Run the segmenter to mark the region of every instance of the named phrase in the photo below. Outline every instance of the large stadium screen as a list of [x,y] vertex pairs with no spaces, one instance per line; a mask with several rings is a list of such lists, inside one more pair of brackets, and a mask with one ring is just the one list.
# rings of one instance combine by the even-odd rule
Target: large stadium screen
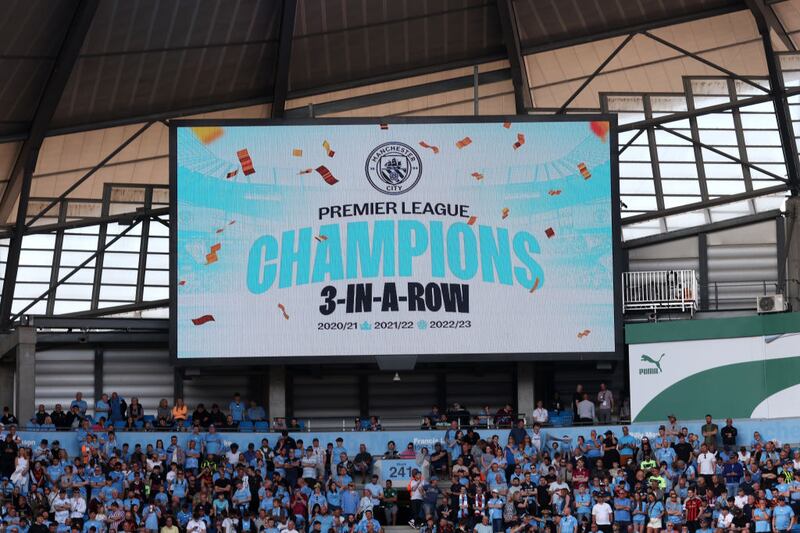
[[527,118],[408,120],[398,123],[315,121],[311,123],[179,122],[172,131],[173,254],[172,283],[173,353],[179,358],[251,358],[398,355],[516,357],[617,353],[619,321],[614,272],[616,219],[613,152],[616,141],[610,117],[568,118],[556,121]]

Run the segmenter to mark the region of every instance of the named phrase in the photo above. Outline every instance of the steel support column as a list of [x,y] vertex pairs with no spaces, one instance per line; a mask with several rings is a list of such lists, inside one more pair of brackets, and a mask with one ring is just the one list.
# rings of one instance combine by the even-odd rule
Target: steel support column
[[38,149],[29,153],[20,185],[19,198],[15,227],[11,236],[3,283],[2,295],[0,297],[0,331],[6,331],[10,329],[11,321],[11,315],[22,244],[25,232],[26,218],[32,179],[38,157]]
[[762,42],[769,72],[769,79],[782,147],[786,164],[788,181],[792,196],[800,195],[800,164],[791,114],[785,92],[785,85],[778,57],[775,53],[772,44],[770,33],[770,28],[764,17],[753,14],[762,38]]
[[772,7],[763,0],[744,0],[746,4],[756,19],[762,18],[769,28],[773,30],[784,45],[789,51],[798,51],[790,35],[777,16]]
[[516,114],[527,114],[528,110],[534,108],[526,65],[521,49],[518,26],[513,4],[513,0],[497,0],[497,6],[504,44],[506,48],[510,65],[514,90]]
[[282,0],[282,12],[276,63],[274,76],[273,97],[271,112],[271,118],[284,118],[286,99],[287,101],[292,46],[298,0]]

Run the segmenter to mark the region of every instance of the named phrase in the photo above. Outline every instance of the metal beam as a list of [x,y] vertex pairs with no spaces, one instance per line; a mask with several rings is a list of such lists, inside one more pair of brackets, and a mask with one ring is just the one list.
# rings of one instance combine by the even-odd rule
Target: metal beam
[[523,45],[523,54],[528,55],[596,42],[633,33],[681,24],[707,18],[738,12],[746,9],[743,4],[732,3],[725,6],[683,15],[651,21],[640,24],[626,26],[603,32],[594,32],[588,35],[581,35],[573,38],[556,40],[534,45]]
[[292,48],[298,0],[283,0],[281,10],[282,14],[279,32],[279,40],[274,75],[273,98],[271,112],[271,118],[283,118],[288,92]]
[[169,319],[128,318],[96,318],[60,316],[49,317],[36,315],[32,317],[32,325],[38,329],[63,329],[67,330],[74,329],[101,330],[146,331],[165,331],[169,329]]
[[[15,320],[26,313],[30,309],[38,302],[43,299],[48,297],[59,286],[76,274],[80,270],[85,267],[103,253],[110,247],[134,228],[138,223],[138,221],[126,228],[111,240],[107,242],[103,239],[104,245],[79,265],[71,270],[70,272],[58,281],[55,285],[51,285],[46,291],[33,300],[26,306],[14,315],[10,320]],[[102,269],[96,266],[95,271],[96,275],[98,270]]]
[[664,242],[681,239],[694,236],[705,233],[711,233],[722,230],[735,228],[781,217],[781,211],[776,209],[755,214],[725,220],[694,227],[677,230],[643,237],[623,242],[623,248],[627,250]]
[[772,172],[766,170],[758,166],[731,155],[719,149],[698,140],[695,140],[672,129],[661,125],[654,126],[655,127],[691,143],[696,146],[698,146],[730,160],[743,166],[757,171],[767,175],[772,178],[782,182],[788,182],[787,179]]
[[19,205],[17,210],[16,223],[11,236],[3,283],[2,294],[0,298],[0,331],[7,331],[12,323],[11,316],[21,251],[21,247],[24,235],[26,214],[30,193],[32,178],[38,156],[38,148],[27,154],[28,159],[24,168],[20,185]]
[[625,38],[597,68],[578,88],[564,103],[555,114],[564,114],[569,105],[595,78],[621,51],[634,37],[636,34],[632,33]]
[[519,35],[518,23],[512,0],[497,0],[497,5],[501,29],[510,65],[514,89],[516,114],[526,114],[533,106],[531,91],[525,60],[522,54]]
[[[651,119],[627,123],[618,126],[617,131],[622,132],[637,130],[653,126],[711,114],[725,112],[730,110],[773,101],[772,95],[764,95],[744,99],[733,102],[704,107],[691,112],[679,112]],[[796,87],[783,92],[784,96],[787,97],[800,94],[800,88]]]
[[786,165],[788,181],[792,196],[800,195],[800,160],[798,160],[798,150],[793,126],[791,113],[786,96],[785,86],[779,58],[774,51],[770,34],[770,28],[764,17],[753,14],[762,39],[762,44],[766,58],[769,74],[770,87],[774,96],[774,105],[780,139]]
[[[63,317],[81,317],[81,319],[96,317],[102,317],[108,315],[125,313],[160,308],[165,308],[169,306],[169,299],[163,299],[161,300],[145,301],[143,302],[102,308],[89,311],[81,311],[63,314],[56,316]],[[138,320],[145,320],[143,319],[135,319]]]
[[[444,80],[384,91],[328,102],[317,103],[313,105],[314,116],[324,115],[344,112],[399,101],[412,99],[446,92],[472,88],[474,84],[474,76],[471,74],[463,76]],[[480,85],[501,82],[511,79],[511,69],[502,69],[479,73],[478,80]],[[310,118],[308,106],[298,108],[293,108],[286,111],[286,118]]]
[[739,75],[730,70],[704,58],[698,54],[694,53],[651,33],[645,31],[641,34],[647,37],[686,56],[727,75],[732,78],[748,84],[766,93],[770,92],[768,89],[752,81],[745,77]]
[[709,200],[704,202],[698,202],[666,209],[659,211],[650,212],[623,218],[622,221],[623,226],[651,220],[664,217],[696,211],[703,209],[769,195],[787,191],[788,187],[785,183],[778,186],[754,190],[754,191],[721,196]]
[[[147,212],[138,211],[135,213],[109,215],[105,215],[98,217],[89,217],[72,220],[61,223],[50,224],[35,226],[25,232],[26,235],[43,234],[49,233],[60,230],[68,230],[88,227],[97,225],[117,222],[122,219],[128,219],[132,216],[140,218],[146,216],[156,219],[163,224],[168,225],[167,221],[163,221],[157,218],[160,216],[169,214],[169,207],[154,209]],[[9,230],[7,231],[0,231],[0,239],[10,237],[13,231]]]
[[797,48],[791,37],[770,5],[767,5],[764,0],[745,0],[746,4],[756,19],[762,18],[769,28],[774,31],[786,48],[790,51],[797,51]]
[[0,200],[0,223],[5,224],[21,192],[23,179],[22,172],[32,154],[37,154],[47,133],[49,126],[70,76],[99,4],[99,0],[80,0],[71,21],[32,120],[28,136],[21,148],[15,164],[9,177],[9,181]]
[[153,122],[148,122],[127,139],[102,160],[93,167],[80,178],[73,183],[60,195],[51,201],[47,206],[34,216],[27,222],[26,227],[30,227],[43,216],[53,207],[62,200],[66,199],[68,195],[80,186],[84,182],[107,164],[112,159],[121,152],[155,123]]

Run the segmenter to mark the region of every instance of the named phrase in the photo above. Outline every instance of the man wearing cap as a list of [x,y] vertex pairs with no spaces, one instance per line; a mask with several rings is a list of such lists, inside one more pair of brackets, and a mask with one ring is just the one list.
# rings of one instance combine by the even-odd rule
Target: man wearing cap
[[596,496],[597,501],[592,508],[592,524],[597,526],[599,530],[603,531],[605,533],[611,533],[612,529],[613,511],[610,505],[605,500],[605,493],[601,492]]
[[487,506],[489,515],[494,533],[497,533],[503,531],[503,508],[505,503],[503,499],[501,498],[497,489],[491,489],[491,497],[488,501]]
[[774,533],[787,533],[792,530],[796,522],[796,518],[794,512],[786,503],[786,498],[782,496],[778,498],[778,505],[773,508],[772,513],[772,525]]
[[618,487],[617,496],[613,498],[614,508],[614,521],[621,533],[631,532],[633,531],[631,510],[632,511],[633,502],[624,487]]

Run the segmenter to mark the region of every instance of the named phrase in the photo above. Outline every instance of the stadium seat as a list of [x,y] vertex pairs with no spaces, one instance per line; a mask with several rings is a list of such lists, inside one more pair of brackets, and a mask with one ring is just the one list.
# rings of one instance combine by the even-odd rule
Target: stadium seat
[[118,420],[113,422],[113,427],[116,429],[124,429],[126,424],[127,423],[123,420]]
[[255,430],[261,432],[265,432],[269,430],[269,422],[265,421],[256,421],[254,424]]
[[252,432],[254,428],[254,423],[251,421],[243,421],[239,423],[239,430],[243,432]]

